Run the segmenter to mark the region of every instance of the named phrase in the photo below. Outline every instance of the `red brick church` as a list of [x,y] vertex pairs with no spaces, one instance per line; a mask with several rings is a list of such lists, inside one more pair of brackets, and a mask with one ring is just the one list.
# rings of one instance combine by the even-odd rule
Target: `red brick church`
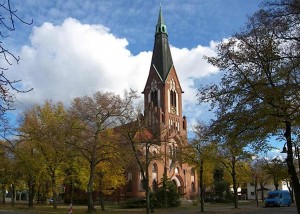
[[[168,41],[168,37],[167,28],[163,19],[162,11],[160,8],[158,20],[156,25],[154,46],[151,64],[148,78],[143,92],[144,96],[144,117],[148,127],[151,127],[149,131],[159,133],[161,141],[158,149],[161,153],[165,154],[164,158],[152,161],[148,170],[150,176],[149,185],[154,192],[160,184],[165,170],[168,177],[173,181],[177,188],[184,198],[190,199],[198,194],[197,176],[194,169],[187,164],[182,162],[181,158],[177,156],[182,147],[187,144],[187,122],[182,113],[182,97],[183,91],[173,63],[172,57]],[[141,175],[138,168],[127,173],[127,183],[130,187],[126,189],[124,193],[127,198],[136,198],[145,197],[145,192],[143,188]]]

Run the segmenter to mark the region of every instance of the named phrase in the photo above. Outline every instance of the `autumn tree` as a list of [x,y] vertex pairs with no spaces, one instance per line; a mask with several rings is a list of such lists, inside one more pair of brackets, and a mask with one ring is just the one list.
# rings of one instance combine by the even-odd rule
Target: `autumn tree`
[[[45,101],[44,105],[36,105],[30,109],[24,112],[22,122],[20,128],[21,135],[23,136],[23,140],[29,144],[33,143],[34,146],[31,151],[38,154],[48,174],[51,181],[51,188],[53,199],[53,208],[57,208],[58,186],[62,181],[62,177],[60,175],[63,170],[66,158],[72,150],[65,142],[69,140],[72,130],[70,126],[72,124],[68,119],[68,115],[62,103],[53,104],[49,101]],[[29,153],[28,156],[33,155]]]
[[[239,125],[237,125],[235,120],[231,121],[229,117],[225,116],[222,118],[220,118],[210,124],[209,129],[210,138],[216,142],[217,151],[215,157],[217,162],[219,162],[223,167],[231,176],[231,182],[233,190],[234,207],[237,208],[238,206],[238,187],[242,184],[238,180],[242,178],[238,175],[244,170],[244,166],[246,166],[250,159],[253,151],[257,151],[257,146],[262,144],[260,143],[256,143],[251,141],[247,138],[240,137],[240,133],[241,131]],[[269,148],[268,146],[264,145],[265,148]],[[251,140],[255,140],[255,138],[250,138]],[[228,118],[229,122],[225,122]],[[260,147],[259,149],[261,150],[264,148]]]
[[251,166],[252,170],[252,175],[255,191],[255,199],[257,202],[257,207],[258,205],[258,193],[260,190],[261,194],[261,199],[264,200],[264,196],[265,186],[269,184],[270,184],[271,179],[271,175],[267,173],[267,172],[265,169],[267,165],[268,161],[264,158],[259,158],[254,160],[253,161]]
[[0,168],[1,174],[0,172],[0,177],[1,193],[2,203],[5,204],[6,191],[9,186],[9,178],[11,173],[10,170],[12,170],[10,166],[11,164],[11,162],[9,158],[9,148],[8,150],[9,145],[4,141],[0,141],[0,158],[1,164]]
[[220,143],[219,143],[218,147],[217,158],[219,161],[229,173],[231,175],[231,179],[233,191],[234,207],[237,208],[238,206],[238,190],[239,184],[238,175],[243,169],[243,163],[248,161],[252,155],[246,150],[245,146],[241,146],[241,143],[234,140],[230,139],[227,138],[226,140]]
[[219,164],[217,164],[214,166],[213,175],[213,184],[212,186],[214,194],[218,197],[213,200],[217,199],[219,201],[225,201],[226,197],[228,198],[226,199],[230,198],[230,183],[229,179],[226,179],[227,172],[225,171],[223,166]]
[[201,208],[200,212],[204,212],[205,187],[205,182],[207,186],[209,179],[205,179],[205,173],[207,177],[210,172],[212,174],[214,164],[214,160],[211,158],[216,151],[216,145],[210,137],[209,130],[209,126],[201,122],[197,122],[199,123],[194,127],[194,133],[195,135],[191,141],[187,146],[183,148],[182,152],[183,160],[188,163],[194,166],[197,170],[199,175],[200,199]]
[[161,143],[161,141],[159,133],[151,133],[149,127],[141,114],[138,113],[131,115],[131,122],[122,126],[120,130],[121,138],[122,136],[122,142],[130,147],[126,150],[130,152],[131,156],[134,157],[135,162],[138,166],[138,169],[142,178],[143,186],[145,190],[146,202],[146,213],[150,213],[151,209],[151,205],[150,196],[151,189],[149,185],[149,179],[150,177],[149,173],[151,162],[155,160],[160,160],[163,156],[162,151],[160,151],[159,146]]
[[21,135],[19,139],[20,140],[17,140],[13,146],[13,151],[14,157],[16,160],[17,165],[18,165],[21,172],[21,176],[18,178],[25,181],[27,185],[28,189],[28,205],[29,207],[33,207],[34,203],[34,199],[36,187],[36,183],[40,174],[44,167],[43,166],[41,156],[36,152],[35,145],[30,139],[26,139],[25,136],[27,135]]
[[76,197],[75,192],[76,189],[85,190],[88,182],[89,166],[88,162],[79,154],[77,150],[73,149],[73,153],[69,154],[70,157],[66,160],[66,167],[64,170],[64,184],[67,186],[64,197],[64,202],[67,203],[72,203],[70,204],[76,203],[79,198],[80,197]]
[[121,121],[125,120],[129,116],[134,98],[136,97],[135,92],[131,91],[129,93],[125,92],[124,97],[111,93],[96,92],[93,96],[87,96],[75,98],[72,103],[69,113],[78,121],[76,126],[74,128],[77,133],[74,138],[69,142],[81,155],[89,164],[89,177],[87,186],[88,202],[88,212],[92,212],[95,210],[93,198],[94,182],[97,176],[96,169],[97,165],[103,162],[107,162],[119,155],[120,149],[111,129],[121,124]]
[[110,161],[104,162],[99,163],[96,168],[96,180],[95,178],[96,183],[95,185],[97,190],[99,191],[100,196],[100,200],[101,210],[104,211],[104,196],[110,195],[113,194],[116,189],[125,184],[124,169],[124,161],[121,162],[119,157],[117,157],[117,160],[112,158]]
[[1,164],[0,169],[0,184],[1,188],[0,190],[2,198],[2,203],[5,204],[5,199],[7,191],[8,192],[10,196],[11,200],[11,205],[14,206],[16,197],[16,192],[20,186],[22,186],[23,182],[22,175],[22,171],[15,157],[14,152],[13,146],[8,142],[4,140],[0,141],[0,160]]
[[205,101],[210,102],[215,109],[216,117],[215,124],[226,126],[233,124],[240,142],[248,141],[250,143],[260,143],[260,146],[264,146],[263,142],[271,136],[278,135],[283,132],[287,147],[287,164],[289,173],[291,177],[295,193],[298,212],[300,212],[300,185],[293,161],[293,146],[292,137],[295,132],[295,128],[299,126],[299,100],[300,96],[299,91],[300,87],[299,80],[300,73],[299,40],[299,1],[291,1],[287,0],[279,1],[268,1],[270,7],[266,7],[259,11],[249,18],[248,22],[245,28],[227,40],[216,46],[217,57],[208,57],[208,62],[217,67],[221,70],[223,76],[219,84],[204,86],[199,91],[198,97],[201,102]]

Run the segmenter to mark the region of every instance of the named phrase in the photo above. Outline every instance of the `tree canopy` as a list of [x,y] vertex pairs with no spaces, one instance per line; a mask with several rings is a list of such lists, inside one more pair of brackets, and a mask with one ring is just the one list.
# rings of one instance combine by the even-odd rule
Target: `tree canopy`
[[265,148],[265,140],[272,136],[277,136],[281,135],[285,138],[288,152],[287,158],[288,168],[295,188],[297,205],[300,205],[300,190],[299,181],[293,163],[293,137],[300,124],[300,114],[299,110],[300,104],[300,83],[300,39],[299,14],[300,5],[298,0],[271,0],[264,2],[262,9],[250,17],[244,29],[217,45],[216,49],[217,53],[217,57],[206,57],[209,63],[219,68],[222,73],[222,78],[219,84],[203,86],[199,89],[198,98],[200,102],[211,102],[213,110],[215,109],[216,118],[213,122],[212,127],[216,130],[225,133],[228,137],[233,136],[238,139],[237,144],[244,143],[254,146],[253,148]]

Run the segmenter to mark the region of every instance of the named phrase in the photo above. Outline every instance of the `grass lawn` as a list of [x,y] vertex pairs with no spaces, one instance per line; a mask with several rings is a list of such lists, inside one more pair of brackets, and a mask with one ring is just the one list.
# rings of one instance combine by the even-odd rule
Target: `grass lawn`
[[[17,204],[13,207],[9,204],[4,205],[0,205],[0,214],[2,210],[13,210],[19,213],[30,214],[28,213],[40,214],[44,214],[48,213],[51,214],[68,213],[69,205],[63,205],[59,204],[57,209],[54,210],[51,205],[40,205],[36,204],[33,208],[28,208],[27,204]],[[199,204],[194,206],[192,203],[183,203],[180,207],[172,208],[155,208],[155,213],[200,213],[200,208]],[[100,206],[95,206],[96,210],[95,214],[110,213],[137,213],[135,214],[145,213],[145,209],[141,208],[137,209],[121,209],[118,205],[114,204],[108,204],[105,206],[105,210],[103,213],[100,209]],[[206,203],[204,209],[205,207],[205,213],[211,213],[209,214],[218,213],[234,213],[236,209],[233,208],[233,204],[216,203],[212,204],[210,203]],[[81,206],[73,205],[73,214],[87,214],[87,206]],[[253,207],[256,207],[256,203],[247,201],[248,202],[239,202],[239,209],[245,209]],[[259,204],[262,206],[262,203]]]

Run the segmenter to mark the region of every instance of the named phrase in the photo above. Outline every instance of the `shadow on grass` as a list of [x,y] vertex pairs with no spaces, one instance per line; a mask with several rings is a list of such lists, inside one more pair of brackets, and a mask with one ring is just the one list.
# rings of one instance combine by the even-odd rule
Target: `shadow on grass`
[[[33,208],[29,208],[26,204],[17,204],[13,207],[8,204],[4,205],[0,205],[0,213],[3,213],[4,210],[10,211],[14,211],[16,213],[31,214],[29,213],[40,214],[47,214],[45,213],[53,214],[68,213],[70,206],[68,205],[58,205],[58,209],[53,209],[52,205],[40,205],[36,204]],[[228,213],[234,213],[239,212],[244,209],[256,208],[256,203],[252,201],[252,202],[246,201],[248,202],[239,202],[239,209],[233,209],[233,204],[215,203],[214,204],[208,203],[205,204],[205,213],[213,214]],[[155,208],[154,211],[156,213],[163,214],[172,213],[174,214],[179,213],[200,213],[200,206],[192,203],[183,203],[182,206],[174,208]],[[118,213],[132,213],[139,214],[145,213],[145,208],[129,209],[124,209],[117,205],[110,204],[105,207],[106,211],[101,211],[100,206],[95,206],[96,210],[95,214]],[[74,214],[87,214],[87,206],[83,206],[74,205],[72,208]],[[262,206],[261,202],[259,206]]]

